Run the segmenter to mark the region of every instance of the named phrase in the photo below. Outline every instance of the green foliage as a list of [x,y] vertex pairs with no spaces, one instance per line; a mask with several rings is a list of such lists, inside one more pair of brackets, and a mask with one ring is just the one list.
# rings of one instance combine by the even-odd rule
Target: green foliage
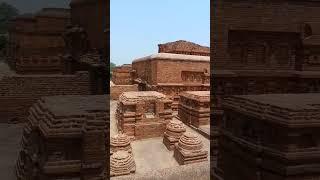
[[116,64],[111,62],[110,63],[110,77],[112,77],[112,72],[113,68],[117,67],[116,66]]
[[0,51],[4,49],[6,46],[7,42],[7,38],[4,36],[0,36]]
[[4,2],[0,3],[0,34],[4,34],[7,33],[8,27],[8,23],[13,17],[17,16],[19,12],[18,11],[16,8],[11,5]]

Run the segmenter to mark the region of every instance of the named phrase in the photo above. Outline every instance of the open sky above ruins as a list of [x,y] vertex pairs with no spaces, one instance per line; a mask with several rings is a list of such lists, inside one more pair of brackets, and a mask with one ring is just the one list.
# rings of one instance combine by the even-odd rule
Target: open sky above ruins
[[69,8],[69,6],[70,0],[1,0],[0,2],[5,2],[12,5],[18,9],[20,13],[33,13],[47,7],[60,8]]
[[112,62],[118,65],[131,63],[133,59],[153,54],[158,52],[158,44],[179,40],[185,40],[197,43],[201,45],[210,46],[210,0],[203,0],[199,1],[193,0],[138,0],[134,1],[130,0],[111,0],[111,23],[110,27],[111,37],[111,62]]

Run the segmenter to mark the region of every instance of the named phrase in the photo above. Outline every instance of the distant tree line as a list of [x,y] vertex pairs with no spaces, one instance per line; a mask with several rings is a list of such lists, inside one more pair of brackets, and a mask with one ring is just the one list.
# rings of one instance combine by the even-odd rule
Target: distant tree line
[[116,66],[116,64],[112,62],[110,62],[110,79],[112,76],[112,72],[113,68],[117,67]]
[[0,5],[0,51],[1,51],[6,47],[8,34],[9,23],[11,19],[19,14],[18,8],[17,10],[14,6],[13,6],[4,2],[1,2]]

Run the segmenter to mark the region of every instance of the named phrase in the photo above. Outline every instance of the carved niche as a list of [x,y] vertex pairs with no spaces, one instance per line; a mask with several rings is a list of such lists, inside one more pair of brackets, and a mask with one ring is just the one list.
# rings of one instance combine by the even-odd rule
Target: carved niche
[[206,77],[205,78],[205,74],[204,72],[194,71],[182,71],[181,73],[181,77],[182,81],[184,81],[186,83],[202,83],[206,81],[205,79]]

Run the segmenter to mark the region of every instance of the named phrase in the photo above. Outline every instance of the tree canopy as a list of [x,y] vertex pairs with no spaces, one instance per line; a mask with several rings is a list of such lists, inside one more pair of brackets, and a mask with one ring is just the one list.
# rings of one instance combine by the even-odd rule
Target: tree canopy
[[112,62],[110,62],[110,77],[112,77],[112,72],[113,68],[117,67],[116,66],[116,64]]
[[1,3],[0,4],[0,34],[4,34],[7,33],[8,28],[8,24],[10,20],[14,17],[18,15],[19,11],[13,6],[4,2],[3,2]]
[[0,50],[4,49],[7,43],[7,36],[4,34],[7,34],[8,30],[9,21],[14,17],[18,15],[18,10],[14,7],[11,5],[4,2],[1,2],[0,5]]

